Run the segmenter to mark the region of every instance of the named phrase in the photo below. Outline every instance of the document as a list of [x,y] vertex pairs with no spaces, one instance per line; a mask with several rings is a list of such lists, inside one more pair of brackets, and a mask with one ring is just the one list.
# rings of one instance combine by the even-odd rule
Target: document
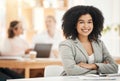
[[84,76],[88,77],[120,77],[120,74],[118,73],[114,73],[116,74],[98,74],[100,75],[92,74],[88,74]]
[[99,77],[99,75],[95,74],[87,74],[84,76],[89,77]]
[[87,77],[81,80],[93,81],[97,81],[97,80],[101,81],[105,80],[103,81],[114,81],[115,80],[116,81],[118,79],[115,77],[93,77],[95,78],[91,77],[93,78],[88,77],[90,78]]
[[83,80],[87,81],[85,80],[90,81],[99,81],[97,80],[102,81],[118,81],[119,78],[120,80],[120,78],[116,77],[102,77],[96,76],[98,77],[93,76],[95,77],[91,76],[93,77],[87,76],[79,76],[80,81],[85,81]]
[[98,76],[103,77],[120,77],[120,74],[118,73],[114,73],[116,74],[101,74]]
[[90,81],[97,81],[97,80],[101,81],[105,80],[103,81],[118,81],[118,78],[120,81],[120,74],[116,73],[117,74],[98,74],[100,75],[92,74],[88,74],[83,77],[80,77],[80,79]]

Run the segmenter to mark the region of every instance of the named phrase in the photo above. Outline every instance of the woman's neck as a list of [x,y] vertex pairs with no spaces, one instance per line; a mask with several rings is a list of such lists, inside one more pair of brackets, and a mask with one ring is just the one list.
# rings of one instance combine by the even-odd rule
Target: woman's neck
[[85,42],[89,42],[88,36],[78,36],[78,38],[80,41],[80,42],[84,43]]

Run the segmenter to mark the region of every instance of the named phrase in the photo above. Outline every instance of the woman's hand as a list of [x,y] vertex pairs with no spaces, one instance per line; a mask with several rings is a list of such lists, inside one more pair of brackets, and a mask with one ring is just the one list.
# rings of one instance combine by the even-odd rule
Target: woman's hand
[[52,50],[52,52],[56,59],[57,58],[59,57],[58,52],[58,50]]
[[[77,64],[78,66],[89,69],[94,70],[96,70],[98,68],[96,64],[88,64],[83,62],[79,62],[81,63]],[[110,63],[107,61],[102,62],[105,64],[106,64]]]
[[97,68],[96,64],[89,64],[81,62],[77,65],[79,65],[81,67],[93,70],[96,70]]
[[107,64],[109,63],[109,61],[105,61],[102,63]]

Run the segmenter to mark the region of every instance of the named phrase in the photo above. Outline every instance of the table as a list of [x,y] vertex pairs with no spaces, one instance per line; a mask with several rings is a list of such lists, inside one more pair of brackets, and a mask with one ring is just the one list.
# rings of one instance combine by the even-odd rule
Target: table
[[98,81],[96,80],[103,81],[120,81],[120,77],[92,77],[78,76],[61,76],[59,77],[50,77],[40,78],[36,78],[22,79],[16,79],[6,80],[9,81]]
[[[45,68],[45,66],[52,65],[62,65],[62,63],[60,59],[56,59],[52,58],[54,59],[50,58],[51,59],[45,58],[37,58],[34,60],[0,60],[0,67],[5,68],[20,68],[25,69],[25,78],[29,78],[30,76],[30,69],[36,69],[41,68]],[[119,64],[120,64],[120,57],[114,57],[115,61]]]
[[115,63],[120,64],[120,57],[113,57],[113,59],[117,62]]
[[34,60],[27,59],[26,61],[26,59],[20,60],[0,60],[0,67],[5,68],[16,68],[25,69],[25,78],[29,78],[30,76],[30,69],[35,69],[44,68],[49,65],[62,65],[62,63],[60,59],[56,59],[52,58],[54,59],[50,58],[37,58]]

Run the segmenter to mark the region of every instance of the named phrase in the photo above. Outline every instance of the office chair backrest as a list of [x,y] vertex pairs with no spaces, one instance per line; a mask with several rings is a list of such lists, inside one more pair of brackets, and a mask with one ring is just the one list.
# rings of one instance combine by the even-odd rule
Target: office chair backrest
[[50,66],[46,66],[45,69],[44,73],[44,77],[56,76],[60,76],[60,75],[63,71],[63,66],[55,65],[48,65]]

